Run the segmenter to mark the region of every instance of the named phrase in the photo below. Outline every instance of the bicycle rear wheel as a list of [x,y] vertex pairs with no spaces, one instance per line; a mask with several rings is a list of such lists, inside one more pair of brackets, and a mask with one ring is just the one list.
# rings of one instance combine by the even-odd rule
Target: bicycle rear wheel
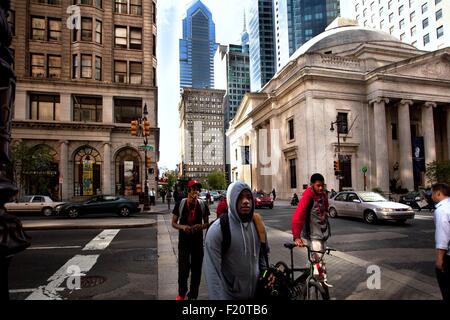
[[328,287],[327,287],[321,283],[317,282],[313,281],[315,282],[310,282],[309,287],[308,285],[308,290],[307,295],[308,293],[307,299],[312,300],[330,300],[330,297]]

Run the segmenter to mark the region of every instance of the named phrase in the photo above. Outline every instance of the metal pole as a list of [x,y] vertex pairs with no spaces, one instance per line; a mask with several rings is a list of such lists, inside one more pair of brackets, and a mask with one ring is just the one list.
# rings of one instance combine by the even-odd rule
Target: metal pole
[[[147,158],[147,148],[145,148],[145,153],[144,151],[145,156],[145,160],[144,164],[145,170],[145,184],[144,191],[145,189],[144,202],[144,206],[143,210],[146,211],[150,210],[149,199],[148,177]],[[144,145],[147,146],[148,142],[147,138],[145,136],[144,138]]]
[[342,173],[341,162],[341,156],[340,151],[341,153],[340,144],[340,138],[339,125],[339,121],[336,121],[337,127],[338,146],[338,162],[339,168],[338,172],[339,192],[343,191],[342,190],[342,181],[341,176],[342,178],[341,171]]

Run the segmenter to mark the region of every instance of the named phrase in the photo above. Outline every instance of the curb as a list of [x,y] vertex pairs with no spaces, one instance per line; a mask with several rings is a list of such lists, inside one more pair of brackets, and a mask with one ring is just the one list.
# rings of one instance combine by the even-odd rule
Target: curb
[[93,229],[121,229],[142,228],[151,227],[157,225],[157,221],[153,219],[148,219],[148,222],[133,223],[127,222],[129,223],[95,223],[95,221],[91,221],[90,223],[85,225],[81,224],[74,224],[70,223],[64,224],[41,224],[33,225],[33,223],[22,222],[23,227],[25,231],[33,231],[56,230],[70,230]]

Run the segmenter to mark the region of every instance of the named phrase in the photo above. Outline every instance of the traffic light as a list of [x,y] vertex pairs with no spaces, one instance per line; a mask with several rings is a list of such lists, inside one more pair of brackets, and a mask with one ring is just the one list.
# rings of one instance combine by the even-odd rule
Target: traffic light
[[137,136],[138,134],[138,121],[136,120],[132,120],[131,123],[131,135],[133,136]]
[[148,137],[150,134],[150,123],[146,118],[143,122],[143,135],[144,137]]
[[149,168],[150,168],[151,164],[151,160],[152,160],[151,156],[147,156],[146,159],[146,167]]
[[335,174],[337,177],[340,173],[340,165],[338,160],[335,160],[334,163],[334,168]]

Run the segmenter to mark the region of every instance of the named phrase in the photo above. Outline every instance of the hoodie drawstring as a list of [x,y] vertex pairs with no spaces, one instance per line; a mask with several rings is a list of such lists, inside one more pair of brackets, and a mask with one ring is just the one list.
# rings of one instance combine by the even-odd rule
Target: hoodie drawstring
[[245,236],[244,234],[243,227],[242,223],[240,223],[242,236],[244,241],[244,251],[245,255],[247,253],[247,249]]
[[250,228],[252,232],[253,246],[254,249],[253,254],[256,259],[256,245],[255,240],[254,231],[251,225],[250,224]]

